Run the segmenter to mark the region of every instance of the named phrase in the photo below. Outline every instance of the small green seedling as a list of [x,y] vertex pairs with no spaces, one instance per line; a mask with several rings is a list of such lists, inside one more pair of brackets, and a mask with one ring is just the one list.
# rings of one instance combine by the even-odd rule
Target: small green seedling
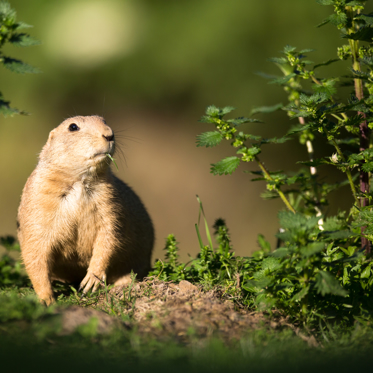
[[114,158],[108,153],[106,153],[106,155],[115,165],[117,169],[118,171],[119,169],[116,163]]

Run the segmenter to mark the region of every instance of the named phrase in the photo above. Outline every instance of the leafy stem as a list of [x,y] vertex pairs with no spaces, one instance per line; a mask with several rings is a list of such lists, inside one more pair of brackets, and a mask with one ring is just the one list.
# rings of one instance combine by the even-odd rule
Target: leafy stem
[[[282,200],[286,206],[291,212],[296,213],[295,209],[292,206],[288,200],[285,195],[280,189],[279,187],[276,187],[276,191],[279,195]],[[255,160],[265,176],[266,179],[272,181],[274,181],[270,174],[264,165],[259,159],[256,155],[255,157]]]

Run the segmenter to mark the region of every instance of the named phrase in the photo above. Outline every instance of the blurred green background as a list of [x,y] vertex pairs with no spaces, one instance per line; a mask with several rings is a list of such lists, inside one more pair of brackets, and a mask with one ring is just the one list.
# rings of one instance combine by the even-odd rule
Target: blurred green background
[[[157,239],[154,258],[163,256],[164,237],[173,232],[180,243],[182,260],[199,250],[194,226],[198,216],[197,194],[201,197],[210,226],[219,217],[225,218],[232,235],[233,245],[237,254],[248,255],[257,248],[256,235],[263,232],[273,245],[277,228],[277,212],[282,206],[281,201],[262,201],[259,196],[264,189],[264,183],[250,183],[250,176],[243,173],[244,167],[231,176],[212,176],[209,172],[210,163],[232,154],[229,144],[213,149],[195,148],[195,136],[212,127],[197,122],[208,104],[220,106],[231,105],[237,107],[236,116],[248,115],[253,107],[286,102],[286,96],[281,87],[269,85],[254,72],[261,71],[277,74],[276,67],[265,60],[276,55],[287,44],[316,50],[309,58],[318,62],[336,57],[336,48],[342,42],[338,32],[333,26],[314,27],[331,13],[331,8],[320,6],[313,0],[181,0],[177,1],[155,0],[12,0],[10,5],[17,10],[18,19],[35,26],[29,33],[43,42],[40,46],[25,48],[9,47],[3,52],[40,68],[43,74],[17,75],[2,68],[0,72],[1,91],[13,106],[28,111],[31,115],[0,119],[0,234],[15,234],[15,220],[22,188],[37,162],[37,156],[47,139],[49,131],[69,116],[99,114],[117,131],[125,159],[118,159],[119,175],[137,191],[148,208],[155,224]],[[268,147],[262,156],[269,169],[297,170],[296,160],[307,159],[306,149],[295,140],[282,145]],[[265,118],[266,124],[250,124],[253,133],[274,136],[284,134],[291,124],[284,113],[277,113]],[[350,205],[348,189],[334,196],[335,210]],[[347,72],[348,66],[343,63],[322,69],[322,73]],[[317,156],[330,151],[315,144]],[[254,163],[245,168],[255,170]]]

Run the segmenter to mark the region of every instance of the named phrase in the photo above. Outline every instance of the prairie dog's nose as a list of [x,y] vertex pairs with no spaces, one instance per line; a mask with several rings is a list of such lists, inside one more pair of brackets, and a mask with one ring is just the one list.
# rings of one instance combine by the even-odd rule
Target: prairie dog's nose
[[114,134],[108,136],[102,135],[102,136],[109,142],[114,140]]

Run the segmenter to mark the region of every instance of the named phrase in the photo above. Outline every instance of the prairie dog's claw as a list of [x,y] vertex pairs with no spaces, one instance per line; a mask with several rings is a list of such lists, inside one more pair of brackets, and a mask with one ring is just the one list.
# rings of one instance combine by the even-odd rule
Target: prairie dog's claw
[[[104,274],[100,276],[98,276],[95,274],[91,272],[87,272],[87,274],[83,280],[82,281],[79,287],[79,292],[82,288],[83,289],[81,298],[82,297],[90,290],[92,289],[92,292],[96,292],[103,279],[103,282],[106,278],[106,275]],[[101,276],[102,280],[100,278]]]

